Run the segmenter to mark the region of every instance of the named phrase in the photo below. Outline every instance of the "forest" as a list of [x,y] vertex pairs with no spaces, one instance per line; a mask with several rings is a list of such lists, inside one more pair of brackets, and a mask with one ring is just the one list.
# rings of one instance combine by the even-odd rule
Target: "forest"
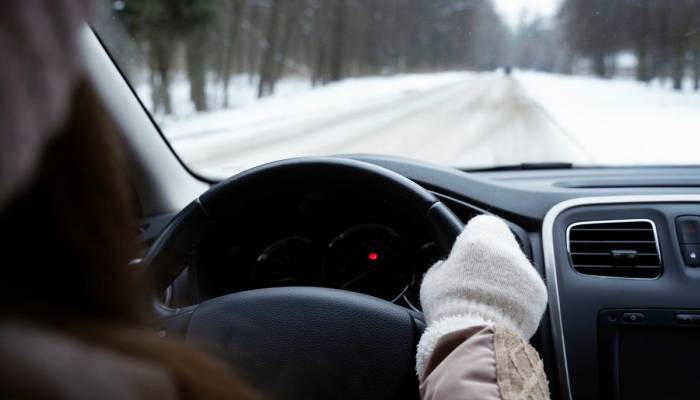
[[[245,76],[255,88],[258,98],[274,94],[277,83],[287,76],[304,77],[312,86],[323,85],[350,77],[458,70],[484,71],[506,66],[566,74],[592,74],[607,79],[628,73],[641,82],[670,79],[674,88],[681,90],[684,80],[691,79],[696,90],[700,90],[700,0],[562,0],[555,16],[547,19],[523,16],[517,27],[508,26],[489,0],[103,0],[110,17],[130,40],[108,43],[110,51],[122,53],[116,58],[132,60],[123,69],[133,80],[142,79],[150,86],[153,112],[169,114],[172,110],[170,89],[174,78],[181,75],[188,81],[191,101],[197,111],[229,106],[228,90],[232,77]],[[619,54],[630,54],[635,61],[631,72],[618,67]],[[221,104],[213,105],[206,89],[213,84],[222,91]]]
[[700,0],[565,0],[559,12],[558,21],[560,25],[558,34],[563,44],[573,55],[589,59],[592,73],[601,77],[612,77],[617,73],[613,55],[626,51],[633,53],[636,60],[635,75],[636,79],[646,82],[654,78],[671,78],[675,89],[681,89],[682,81],[690,72],[695,90],[700,90]]

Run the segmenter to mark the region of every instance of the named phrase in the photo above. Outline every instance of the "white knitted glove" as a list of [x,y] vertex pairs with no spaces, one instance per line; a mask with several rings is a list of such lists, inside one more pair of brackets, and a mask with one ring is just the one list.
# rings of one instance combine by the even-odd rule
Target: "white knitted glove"
[[543,281],[521,250],[513,235],[505,223],[496,217],[481,215],[472,219],[457,239],[448,258],[433,265],[425,275],[420,290],[420,299],[427,326],[418,344],[416,370],[420,378],[438,341],[444,335],[475,325],[501,325],[529,339],[536,330],[547,303],[547,293]]

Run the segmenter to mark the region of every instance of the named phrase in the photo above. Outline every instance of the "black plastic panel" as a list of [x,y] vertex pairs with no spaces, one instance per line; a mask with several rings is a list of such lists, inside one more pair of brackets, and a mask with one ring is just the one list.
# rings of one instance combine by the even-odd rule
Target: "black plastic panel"
[[[601,398],[599,371],[597,328],[597,319],[600,311],[606,309],[636,308],[641,309],[661,308],[670,309],[700,309],[700,269],[687,267],[683,261],[675,228],[675,218],[679,215],[700,213],[700,204],[628,204],[603,206],[581,206],[569,209],[560,214],[554,225],[554,246],[562,321],[570,381],[571,391],[574,399]],[[566,229],[571,224],[584,221],[617,220],[623,219],[650,219],[656,224],[661,255],[664,267],[662,275],[656,279],[637,279],[588,276],[576,272],[571,265],[566,248]]]
[[344,157],[360,160],[384,167],[407,177],[428,189],[463,200],[508,219],[530,230],[537,230],[547,212],[556,204],[566,200],[592,196],[670,194],[700,194],[700,167],[694,166],[664,167],[597,167],[551,170],[523,170],[469,173],[443,166],[399,157],[376,155],[345,155]]
[[657,309],[616,309],[601,311],[598,318],[598,332],[600,372],[601,399],[639,400],[654,399],[676,400],[700,398],[700,386],[697,381],[700,371],[700,310],[679,309],[675,310]]

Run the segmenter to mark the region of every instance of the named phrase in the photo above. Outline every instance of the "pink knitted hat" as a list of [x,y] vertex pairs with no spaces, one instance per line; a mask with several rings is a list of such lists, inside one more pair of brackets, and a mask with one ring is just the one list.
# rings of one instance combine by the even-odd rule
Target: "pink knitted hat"
[[69,110],[71,93],[80,76],[81,64],[77,39],[79,29],[90,11],[90,0],[5,0],[0,11],[0,207],[4,206],[8,200],[28,183],[41,157],[43,148],[60,126]]

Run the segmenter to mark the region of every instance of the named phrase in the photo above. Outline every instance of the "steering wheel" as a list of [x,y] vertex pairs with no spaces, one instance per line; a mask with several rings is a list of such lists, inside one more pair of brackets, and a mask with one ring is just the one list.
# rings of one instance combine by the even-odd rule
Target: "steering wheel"
[[[251,290],[218,297],[184,309],[170,309],[158,302],[157,309],[162,313],[158,323],[162,333],[184,335],[187,342],[205,349],[231,364],[243,378],[267,397],[288,399],[333,398],[355,398],[372,399],[411,398],[417,396],[417,382],[414,371],[415,347],[425,326],[421,314],[378,298],[342,290],[313,287],[287,287]],[[217,221],[232,213],[243,198],[271,194],[285,188],[320,190],[333,188],[372,194],[385,200],[430,234],[444,257],[448,254],[455,239],[463,228],[462,222],[432,194],[403,176],[372,164],[342,158],[300,158],[266,164],[241,173],[213,187],[190,204],[177,215],[149,250],[144,260],[144,270],[155,287],[156,293],[162,293],[187,266],[200,238]]]

